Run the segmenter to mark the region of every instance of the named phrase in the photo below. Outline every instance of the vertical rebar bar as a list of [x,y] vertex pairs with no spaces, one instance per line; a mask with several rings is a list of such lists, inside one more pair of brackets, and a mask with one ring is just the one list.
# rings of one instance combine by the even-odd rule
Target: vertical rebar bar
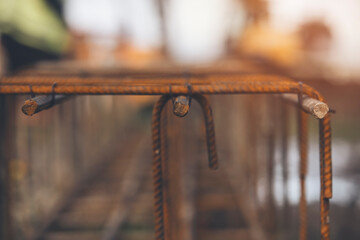
[[332,196],[332,174],[331,151],[331,135],[330,116],[328,113],[323,119],[319,120],[320,154],[320,177],[321,183],[320,206],[321,230],[321,240],[330,240],[330,218],[329,214],[330,204],[330,199]]
[[216,147],[215,136],[215,132],[214,121],[212,111],[210,104],[206,98],[204,96],[195,94],[193,97],[200,105],[202,109],[204,117],[206,133],[207,148],[208,150],[209,167],[214,170],[218,168],[218,161]]
[[[166,146],[164,140],[166,132],[161,130],[162,120],[161,122],[162,111],[167,102],[169,101],[170,97],[169,95],[163,95],[155,104],[153,111],[152,122],[153,153],[153,176],[154,192],[155,224],[155,240],[163,240],[168,239],[166,229],[169,220],[168,215],[168,210],[166,203],[167,194],[164,190],[164,172],[166,153]],[[217,155],[215,141],[215,132],[212,111],[209,103],[205,97],[200,95],[194,95],[193,97],[198,101],[203,111],[206,129],[206,135],[208,151],[209,165],[210,169],[217,169],[218,167]]]
[[170,98],[170,95],[163,95],[155,104],[153,111],[152,120],[152,128],[153,150],[153,173],[154,195],[154,203],[155,225],[155,240],[165,240],[165,232],[164,219],[167,214],[164,208],[163,183],[162,153],[161,150],[162,150],[161,143],[162,145],[161,136],[161,113],[164,107]]

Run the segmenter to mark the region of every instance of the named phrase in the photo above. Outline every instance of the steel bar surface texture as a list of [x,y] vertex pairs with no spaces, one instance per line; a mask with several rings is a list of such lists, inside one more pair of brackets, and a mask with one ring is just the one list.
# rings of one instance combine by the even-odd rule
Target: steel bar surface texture
[[330,218],[329,214],[330,206],[330,198],[332,198],[332,193],[331,189],[332,181],[332,172],[331,149],[331,135],[330,118],[329,113],[323,120],[319,120],[320,142],[320,162],[321,182],[320,205],[321,230],[321,240],[330,240]]
[[209,168],[214,170],[218,169],[218,161],[216,147],[215,136],[215,132],[214,121],[211,107],[208,101],[204,96],[200,95],[194,95],[193,97],[200,105],[203,111],[204,119],[205,123],[206,137],[208,153],[208,158]]
[[[233,76],[222,75],[203,78],[190,77],[188,80],[182,79],[149,79],[145,80],[141,79],[131,79],[127,82],[117,79],[109,83],[107,79],[93,79],[81,78],[79,83],[75,83],[76,79],[72,78],[56,78],[52,77],[48,78],[30,78],[24,83],[24,77],[20,78],[0,78],[0,94],[61,94],[85,94],[104,95],[113,94],[136,95],[148,95],[181,94],[186,95],[188,92],[187,84],[192,84],[192,94],[226,94],[249,93],[299,93],[299,88],[298,83],[287,78],[270,75],[243,75]],[[324,101],[319,93],[310,86],[303,84],[303,94],[321,101]],[[52,84],[56,82],[58,86],[53,91]],[[15,82],[19,79],[19,83]],[[39,85],[35,84],[39,81]],[[94,81],[93,83],[86,81]],[[171,85],[171,90],[168,86]]]
[[[155,200],[158,205],[163,203],[162,194],[158,193],[162,188],[161,176],[160,131],[160,118],[163,107],[169,99],[169,95],[188,95],[190,83],[192,96],[203,94],[268,94],[289,93],[302,94],[320,101],[326,103],[323,97],[313,88],[305,84],[300,84],[288,78],[272,75],[224,74],[182,77],[175,76],[171,77],[165,75],[161,76],[145,76],[137,77],[125,76],[120,78],[82,77],[26,77],[22,76],[6,77],[0,78],[0,94],[58,94],[71,95],[75,94],[84,95],[163,95],[155,106],[153,113],[153,141],[155,197]],[[321,210],[321,239],[329,239],[329,200],[332,196],[332,173],[330,117],[328,113],[323,119],[319,120],[320,140],[320,146]],[[163,239],[163,219],[158,217],[163,215],[162,209],[156,207],[157,227],[156,231],[157,239]],[[206,107],[202,106],[205,116],[209,113]],[[213,151],[209,148],[209,159]],[[57,85],[54,90],[53,86],[56,81]],[[207,130],[207,134],[211,136],[212,133]],[[210,165],[216,168],[216,165]]]
[[161,84],[184,84],[188,83],[195,84],[207,84],[215,82],[254,81],[268,81],[272,82],[276,81],[293,82],[293,80],[289,78],[276,75],[264,74],[227,74],[208,75],[173,75],[157,75],[135,76],[127,75],[129,76],[115,77],[85,77],[67,76],[69,77],[61,76],[16,76],[18,75],[0,78],[0,84],[8,85],[51,85],[55,82],[62,85],[104,85],[109,84],[113,85],[130,84],[150,84],[154,85]]
[[[156,103],[153,110],[152,125],[153,151],[153,175],[154,193],[155,225],[155,240],[165,240],[165,230],[166,220],[168,220],[168,213],[164,201],[164,191],[162,159],[161,159],[164,154],[161,152],[163,139],[161,139],[161,114],[166,104],[170,99],[170,95],[163,95]],[[208,151],[209,167],[214,170],[218,168],[217,154],[216,151],[214,123],[211,108],[209,103],[205,97],[200,95],[193,95],[194,99],[198,101],[203,110],[206,130],[206,135]]]
[[64,95],[53,95],[55,96],[49,95],[41,95],[43,96],[39,96],[26,100],[24,103],[22,107],[22,111],[25,115],[32,116],[32,115],[42,111],[50,108],[55,105],[59,104],[66,100],[67,100],[71,97],[70,96]]
[[166,214],[168,213],[164,212],[163,179],[163,172],[161,160],[161,130],[160,126],[161,114],[164,107],[170,98],[170,95],[164,95],[157,101],[155,105],[153,110],[152,121],[152,128],[153,150],[153,174],[154,196],[154,203],[155,225],[155,240],[164,240],[165,238],[164,219]]
[[297,96],[293,94],[282,94],[282,97],[286,100],[295,104],[302,108],[307,113],[311,114],[317,118],[320,119],[324,118],[329,111],[330,110],[327,104],[312,98],[310,98],[306,96],[301,96],[302,100],[301,99],[301,104],[299,105]]

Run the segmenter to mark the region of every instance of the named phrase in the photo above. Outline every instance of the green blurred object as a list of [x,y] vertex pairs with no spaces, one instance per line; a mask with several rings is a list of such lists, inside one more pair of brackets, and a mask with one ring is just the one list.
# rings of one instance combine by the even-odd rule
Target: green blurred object
[[0,32],[5,33],[10,35],[22,44],[53,53],[59,54],[65,51],[69,42],[69,35],[67,29],[57,16],[55,12],[50,8],[44,0],[0,0]]

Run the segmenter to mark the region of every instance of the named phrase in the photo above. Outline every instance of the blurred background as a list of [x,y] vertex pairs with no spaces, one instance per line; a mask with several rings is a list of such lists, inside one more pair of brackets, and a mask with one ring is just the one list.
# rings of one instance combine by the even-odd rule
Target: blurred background
[[[308,84],[321,92],[335,111],[332,120],[333,136],[334,196],[331,207],[331,239],[360,239],[358,224],[360,220],[360,134],[360,2],[356,0],[295,0],[84,0],[0,0],[0,76],[18,74],[22,76],[68,75],[86,76],[117,76],[130,71],[140,75],[153,71],[160,73],[175,71],[207,71],[237,73],[268,73],[288,76]],[[79,96],[31,117],[21,114],[21,105],[29,96],[1,96],[1,177],[5,183],[1,187],[1,239],[152,239],[154,234],[153,206],[151,175],[151,110],[157,97],[111,96]],[[296,110],[276,98],[263,95],[224,96],[210,97],[215,119],[220,168],[216,173],[206,168],[206,153],[201,112],[199,105],[193,104],[190,114],[185,119],[176,119],[169,111],[165,113],[168,123],[169,177],[170,194],[171,240],[208,239],[297,239],[299,228],[299,200],[300,194]],[[307,184],[308,216],[308,239],[320,239],[319,200],[320,194],[318,132],[317,120],[311,119],[309,134],[309,160]],[[284,158],[284,141],[287,149]]]

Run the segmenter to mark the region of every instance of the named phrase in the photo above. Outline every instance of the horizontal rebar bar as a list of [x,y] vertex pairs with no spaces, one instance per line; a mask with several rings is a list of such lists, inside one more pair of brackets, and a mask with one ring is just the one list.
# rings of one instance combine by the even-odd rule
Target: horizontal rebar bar
[[23,84],[28,85],[44,85],[51,84],[55,82],[58,84],[67,84],[76,85],[80,84],[85,85],[105,85],[109,84],[113,85],[132,84],[183,84],[187,83],[196,84],[207,84],[215,82],[219,83],[223,82],[254,81],[268,81],[273,82],[278,81],[293,82],[293,80],[289,78],[276,75],[262,74],[220,74],[216,75],[187,75],[187,77],[182,76],[164,75],[123,76],[119,77],[87,77],[67,76],[42,76],[38,77],[30,76],[18,76],[18,75],[0,78],[0,84],[15,85],[19,85]]
[[[47,94],[52,96],[41,96],[43,109],[51,107],[56,101],[56,94],[62,94],[63,100],[72,94],[88,95],[163,95],[155,106],[153,114],[153,166],[155,193],[156,239],[164,239],[164,217],[166,213],[162,207],[164,200],[162,193],[163,186],[160,148],[161,144],[160,137],[160,121],[161,111],[171,95],[184,95],[196,97],[200,94],[282,94],[290,93],[302,95],[301,106],[305,111],[314,115],[320,119],[320,143],[321,207],[321,231],[322,239],[329,239],[329,200],[332,196],[332,173],[330,117],[327,113],[329,109],[323,97],[311,87],[305,84],[300,84],[288,78],[272,75],[221,74],[212,75],[181,77],[175,76],[124,76],[120,78],[60,77],[28,77],[20,76],[0,78],[0,94]],[[211,113],[210,107],[204,113]],[[209,155],[216,151],[214,147],[213,151],[209,151]],[[191,88],[191,95],[189,91],[189,84]],[[32,108],[28,107],[25,112]],[[56,81],[56,88],[53,87]],[[296,103],[300,101],[296,98]],[[216,164],[212,165],[216,169]]]
[[193,84],[208,84],[212,83],[241,82],[245,81],[248,82],[266,81],[271,82],[279,81],[290,82],[294,82],[289,78],[274,75],[254,74],[222,74],[218,75],[202,75],[204,76],[192,75],[187,77],[181,76],[174,77],[168,76],[129,76],[112,78],[104,77],[76,77],[72,76],[68,77],[50,76],[42,77],[20,76],[4,77],[0,79],[0,85],[50,85],[55,82],[59,85],[129,85],[127,84],[136,85],[141,85],[148,84],[152,85],[165,84],[167,85],[172,84],[184,84],[188,83]]
[[[50,81],[45,85],[35,85],[31,86],[32,81],[16,85],[7,84],[5,79],[0,79],[0,94],[49,94],[53,93],[60,94],[77,94],[100,95],[120,94],[127,95],[148,95],[179,94],[188,95],[188,88],[187,84],[192,84],[192,94],[226,94],[249,93],[299,93],[300,90],[297,82],[292,81],[288,79],[274,76],[269,76],[263,75],[261,76],[240,76],[236,79],[232,80],[226,77],[217,77],[210,83],[206,81],[199,81],[199,79],[191,79],[186,83],[182,84],[178,84],[168,79],[159,82],[156,80],[145,83],[134,80],[130,83],[120,85],[115,85],[104,82],[102,85],[86,85],[86,83],[80,85],[69,83],[63,86],[63,82],[57,78]],[[315,90],[304,83],[302,90],[303,94],[316,99],[323,101],[322,96]],[[57,82],[57,87],[53,90],[51,84]],[[34,82],[37,82],[35,77]]]
[[67,100],[72,96],[62,95],[41,95],[43,96],[39,96],[32,98],[31,98],[25,101],[22,107],[22,112],[26,115],[31,116],[37,113],[50,108],[55,105],[61,103],[66,100]]
[[[301,108],[306,112],[313,115],[314,116],[319,119],[323,119],[329,111],[329,108],[327,104],[323,102],[313,98],[307,96],[303,96],[301,104]],[[298,105],[298,96],[294,94],[282,94],[281,96],[286,100],[294,104]]]

